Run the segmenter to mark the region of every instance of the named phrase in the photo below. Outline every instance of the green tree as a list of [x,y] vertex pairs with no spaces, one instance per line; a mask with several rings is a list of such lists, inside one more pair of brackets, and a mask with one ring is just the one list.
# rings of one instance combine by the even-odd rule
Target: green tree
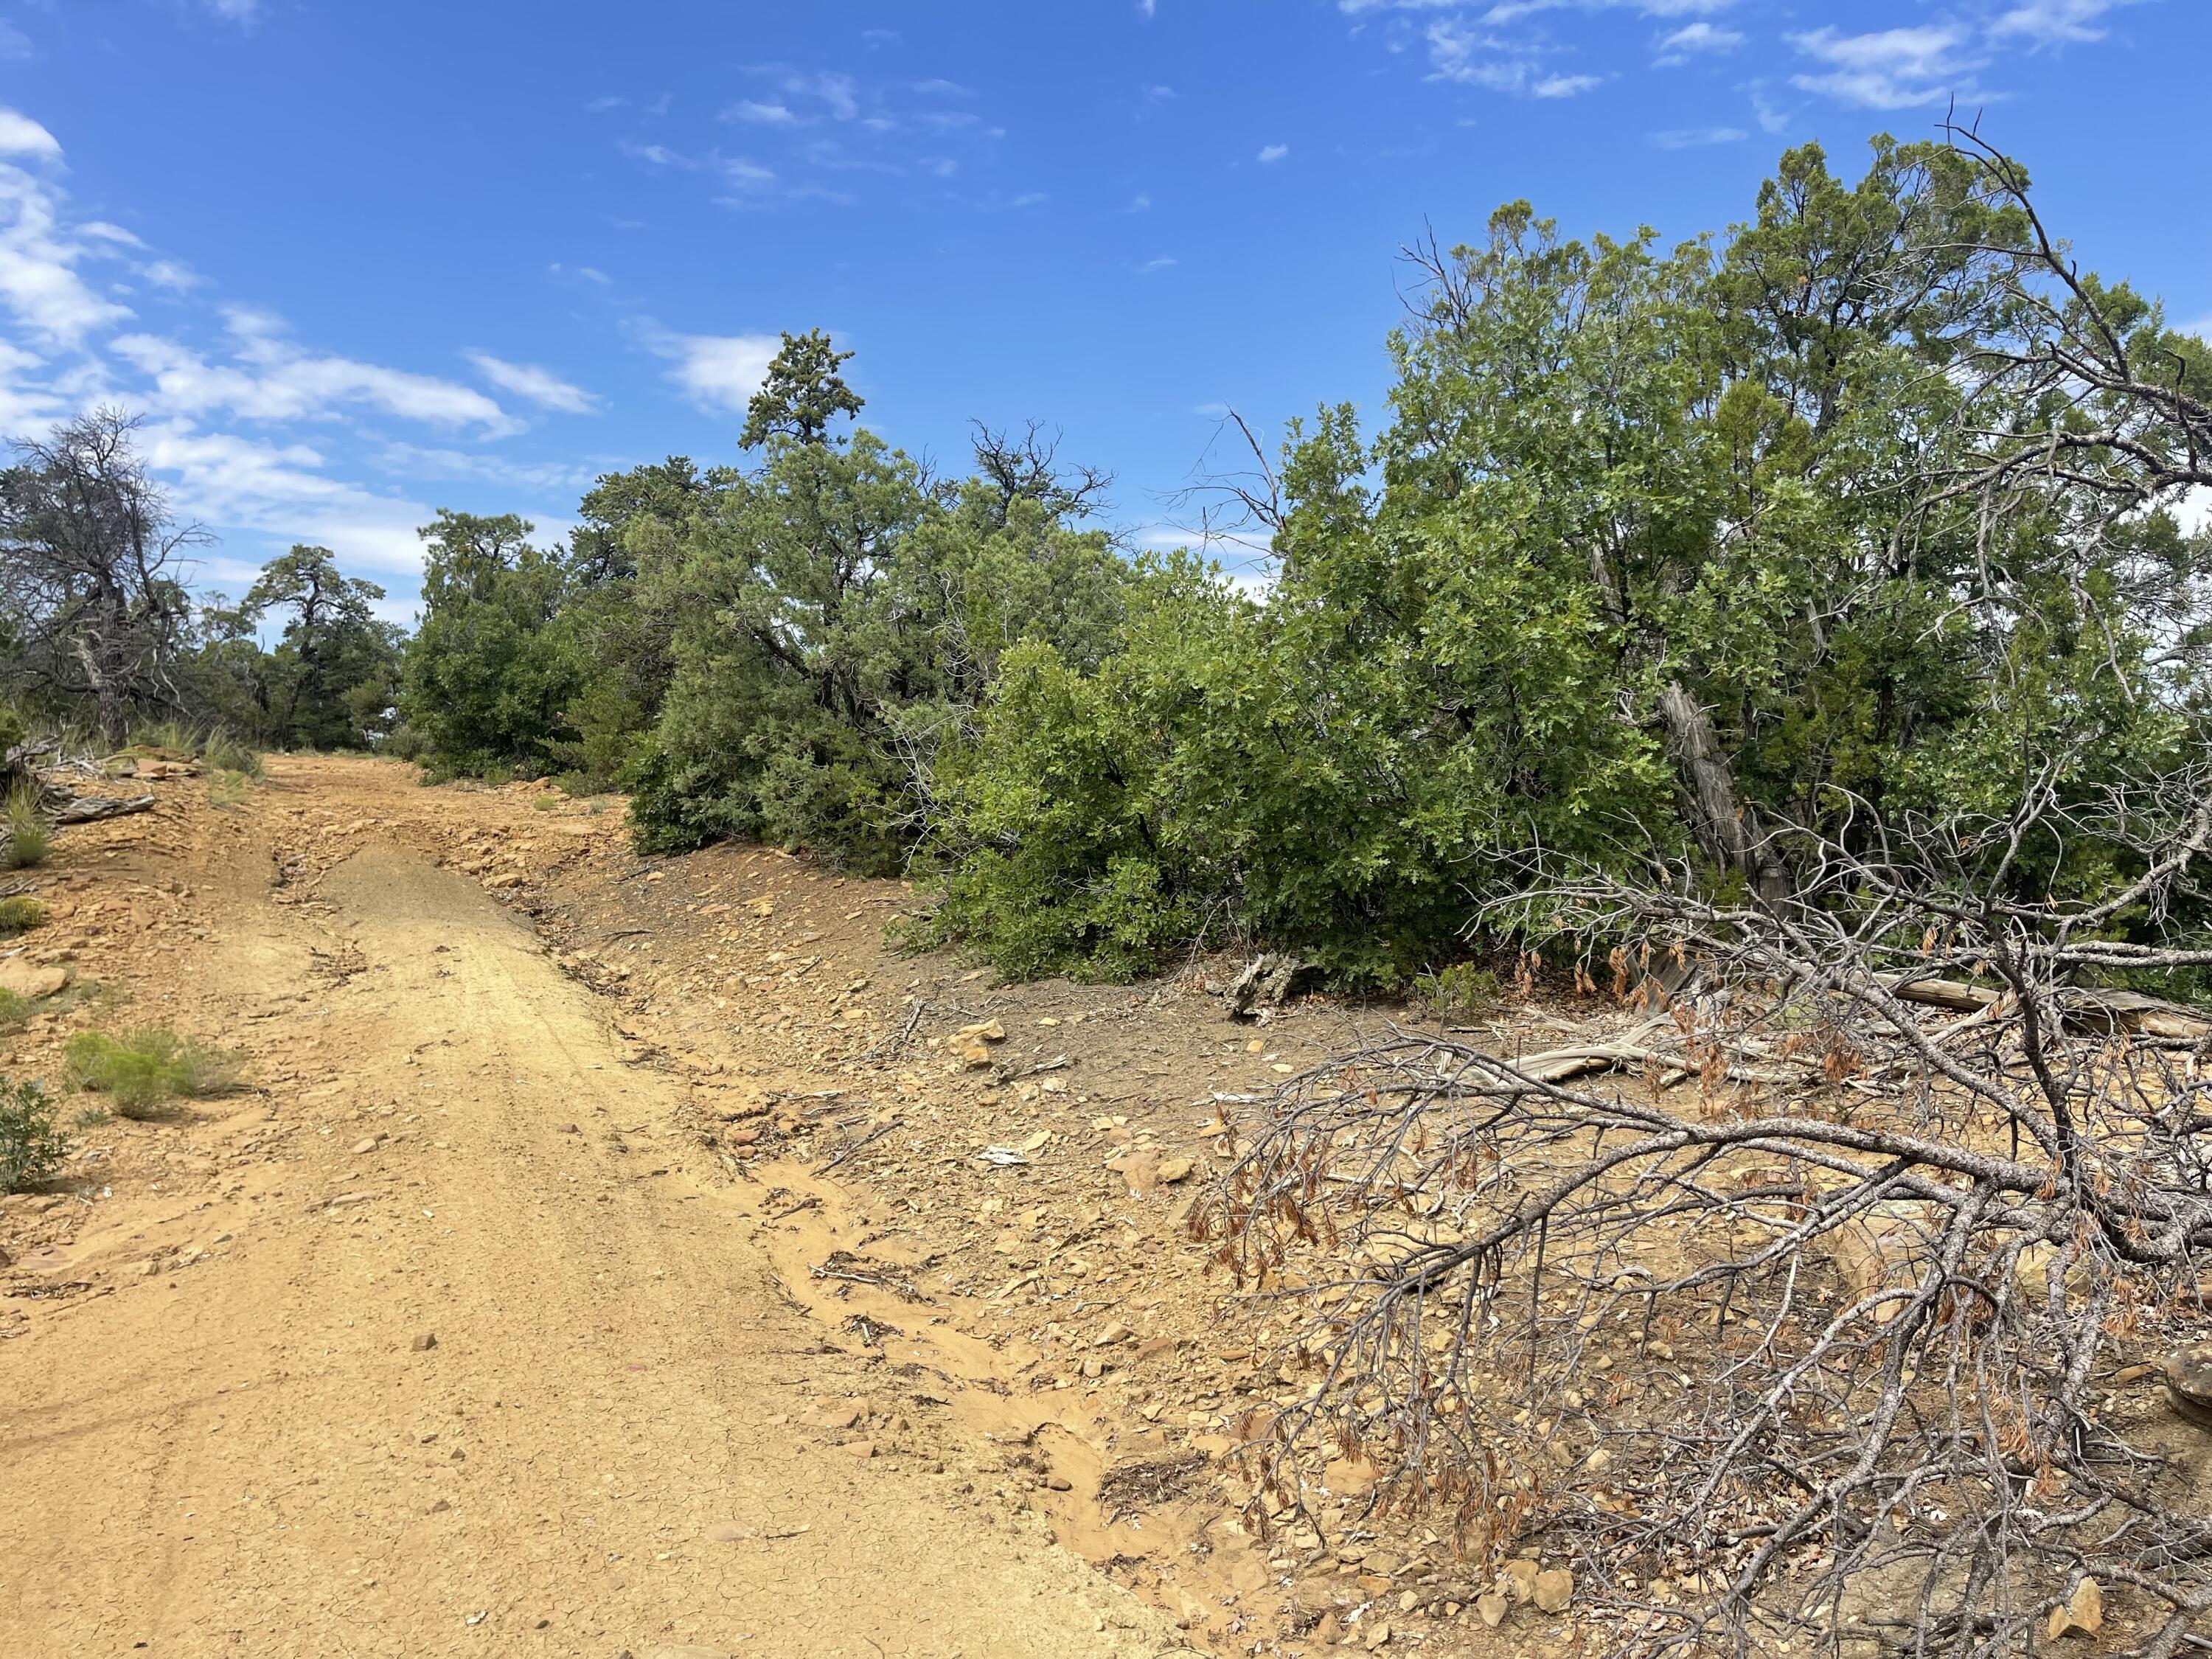
[[322,547],[296,545],[266,566],[240,606],[245,617],[257,620],[279,611],[289,615],[268,665],[264,739],[283,746],[365,747],[385,730],[397,690],[401,630],[377,618],[372,606],[386,596],[380,586],[339,573],[333,553]]
[[827,333],[817,330],[801,335],[782,334],[781,349],[769,368],[763,385],[750,401],[739,445],[747,450],[764,447],[772,437],[781,436],[811,447],[824,443],[830,422],[840,416],[857,417],[865,403],[846,383],[840,371],[854,353],[836,351]]
[[562,717],[580,678],[554,628],[566,591],[561,562],[529,542],[532,526],[517,515],[479,516],[441,509],[434,522],[420,532],[426,546],[421,623],[405,651],[399,714],[423,746],[434,775],[481,774],[503,769],[542,769],[568,734]]

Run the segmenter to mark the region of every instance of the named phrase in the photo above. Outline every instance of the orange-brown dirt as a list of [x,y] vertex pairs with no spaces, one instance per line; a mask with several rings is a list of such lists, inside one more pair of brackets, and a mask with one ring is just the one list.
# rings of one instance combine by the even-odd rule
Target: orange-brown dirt
[[1260,1028],[1231,1024],[1196,975],[1146,987],[1005,986],[963,963],[887,948],[883,930],[914,896],[757,848],[640,860],[613,805],[511,788],[422,787],[397,763],[295,757],[228,806],[193,778],[161,781],[155,812],[66,831],[34,883],[52,920],[19,943],[25,960],[66,966],[76,981],[5,1043],[9,1073],[58,1080],[69,1034],[158,1024],[245,1054],[246,1086],[148,1122],[90,1122],[62,1180],[0,1206],[0,1655],[571,1656],[1301,1654],[1328,1643],[1444,1653],[1564,1652],[1573,1630],[1525,1607],[1493,1634],[1472,1616],[1473,1573],[1418,1522],[1379,1537],[1360,1516],[1361,1469],[1337,1467],[1326,1530],[1258,1527],[1220,1453],[1304,1382],[1262,1367],[1267,1309],[1228,1303],[1182,1223],[1193,1195],[1225,1153],[1217,1096],[1251,1096],[1345,1040],[1354,1014],[1313,1001]]

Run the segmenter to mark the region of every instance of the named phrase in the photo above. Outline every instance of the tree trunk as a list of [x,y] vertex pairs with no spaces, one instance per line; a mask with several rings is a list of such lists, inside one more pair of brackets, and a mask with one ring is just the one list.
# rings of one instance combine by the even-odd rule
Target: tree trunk
[[1753,812],[1739,797],[1729,757],[1722,750],[1709,713],[1676,681],[1670,681],[1661,694],[1658,708],[1666,734],[1666,745],[1683,785],[1691,829],[1699,845],[1718,862],[1743,873],[1762,896],[1772,902],[1786,896],[1790,885],[1786,869],[1765,842]]

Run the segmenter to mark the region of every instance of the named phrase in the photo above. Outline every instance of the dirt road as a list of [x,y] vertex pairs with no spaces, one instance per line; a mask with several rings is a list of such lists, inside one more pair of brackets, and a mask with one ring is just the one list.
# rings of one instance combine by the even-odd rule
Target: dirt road
[[[372,828],[301,899],[263,813],[209,839],[121,854],[155,894],[186,893],[131,1018],[256,1023],[259,1094],[198,1105],[195,1124],[127,1198],[87,1208],[29,1268],[99,1291],[54,1306],[0,1346],[0,1655],[74,1656],[637,1655],[1150,1655],[1183,1650],[1188,1638],[1052,1540],[1035,1514],[987,1524],[946,1498],[957,1476],[896,1406],[857,1399],[870,1381],[778,1287],[764,1241],[723,1184],[687,1170],[672,1130],[676,1085],[611,1027],[605,1009],[480,886]],[[881,1436],[840,1445],[800,1430],[842,1417]],[[295,771],[267,787],[307,802],[314,781]]]

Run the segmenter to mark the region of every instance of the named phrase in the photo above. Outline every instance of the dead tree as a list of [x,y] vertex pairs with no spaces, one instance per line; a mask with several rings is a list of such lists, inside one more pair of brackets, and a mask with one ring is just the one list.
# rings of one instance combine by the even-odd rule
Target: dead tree
[[[2160,1431],[2112,1390],[2117,1360],[2160,1352],[2205,1330],[2198,1281],[2212,1248],[2212,1117],[2204,1020],[2160,1021],[2105,985],[2153,982],[2212,963],[2202,878],[2212,836],[2212,766],[2075,802],[2042,779],[2007,819],[1917,823],[1794,844],[1788,897],[1713,901],[1689,867],[1653,864],[1644,879],[1547,863],[1499,922],[1575,944],[1590,990],[1608,978],[1620,1012],[1595,1041],[1522,1058],[1398,1030],[1290,1082],[1247,1127],[1241,1157],[1194,1224],[1241,1281],[1294,1314],[1288,1362],[1320,1386],[1252,1447],[1276,1512],[1308,1506],[1324,1459],[1364,1452],[1385,1471],[1376,1502],[1445,1506],[1468,1552],[1493,1564],[1528,1546],[1572,1568],[1590,1653],[2026,1653],[2100,1594],[2132,1652],[2161,1656],[2203,1648],[2212,1604],[2212,1509],[2160,1454]],[[2070,899],[2048,871],[2081,837],[2111,848],[2128,873],[2097,900]],[[1660,957],[1675,963],[1674,998],[1656,991]]]
[[190,615],[185,564],[188,550],[205,539],[198,526],[177,525],[133,448],[136,417],[104,407],[59,426],[46,440],[17,442],[15,463],[0,472],[0,602],[21,676],[48,696],[89,702],[104,740],[120,744],[135,711],[180,706],[172,675]]

